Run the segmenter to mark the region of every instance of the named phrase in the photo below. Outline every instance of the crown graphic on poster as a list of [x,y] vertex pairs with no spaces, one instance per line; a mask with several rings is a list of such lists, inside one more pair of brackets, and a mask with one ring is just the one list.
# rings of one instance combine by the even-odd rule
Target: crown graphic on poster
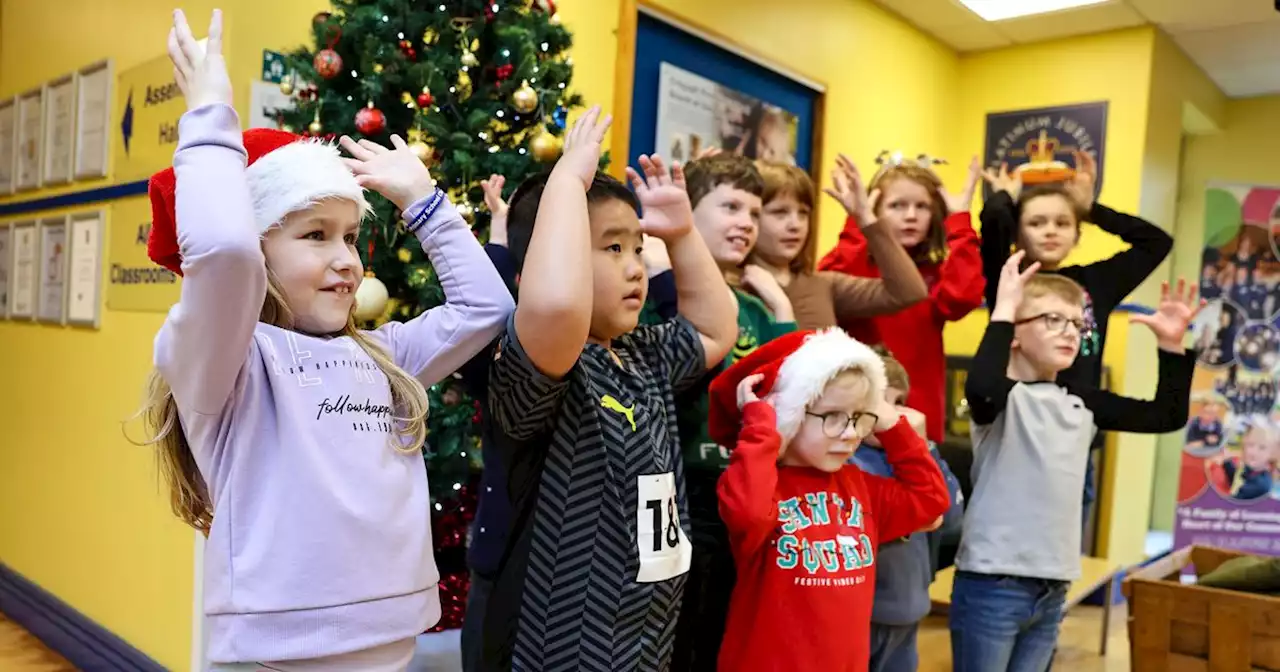
[[1026,162],[1015,167],[1014,172],[1020,177],[1023,184],[1042,184],[1070,180],[1075,174],[1075,170],[1068,164],[1056,158],[1058,153],[1070,150],[1056,138],[1051,138],[1043,128],[1037,137],[1027,142],[1025,148]]

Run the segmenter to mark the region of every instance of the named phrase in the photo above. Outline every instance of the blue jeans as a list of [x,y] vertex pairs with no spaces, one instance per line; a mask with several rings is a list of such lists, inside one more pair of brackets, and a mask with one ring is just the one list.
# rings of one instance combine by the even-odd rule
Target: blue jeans
[[1068,583],[1062,581],[979,574],[957,571],[954,579],[949,619],[954,672],[1047,672],[1052,660],[1063,615]]
[[869,672],[915,672],[919,667],[917,645],[918,624],[902,625],[886,625],[872,622],[870,631],[871,649]]

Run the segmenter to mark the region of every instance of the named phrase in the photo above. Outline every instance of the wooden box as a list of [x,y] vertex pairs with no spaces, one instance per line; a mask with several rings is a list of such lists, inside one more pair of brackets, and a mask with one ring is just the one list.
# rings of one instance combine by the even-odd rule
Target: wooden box
[[1203,546],[1190,546],[1176,551],[1129,575],[1124,581],[1123,590],[1129,602],[1129,633],[1132,671],[1138,672],[1250,672],[1257,670],[1280,672],[1280,598],[1180,583],[1180,575],[1185,567],[1192,566],[1197,577],[1211,572],[1224,562],[1248,554]]

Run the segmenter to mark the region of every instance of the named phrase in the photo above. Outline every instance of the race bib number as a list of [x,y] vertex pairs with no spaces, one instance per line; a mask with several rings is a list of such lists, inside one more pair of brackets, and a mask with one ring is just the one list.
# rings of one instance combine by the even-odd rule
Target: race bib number
[[639,569],[636,580],[640,583],[660,582],[688,572],[691,562],[692,550],[690,542],[681,528],[677,500],[674,473],[665,473],[639,476],[637,484],[638,501],[637,505],[636,536],[639,561]]

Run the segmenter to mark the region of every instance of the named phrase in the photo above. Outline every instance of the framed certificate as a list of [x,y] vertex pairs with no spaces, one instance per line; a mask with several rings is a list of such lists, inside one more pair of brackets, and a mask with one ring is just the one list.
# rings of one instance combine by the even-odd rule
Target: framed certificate
[[0,318],[8,317],[9,299],[10,273],[12,267],[13,253],[11,241],[12,228],[8,222],[0,224]]
[[66,282],[68,262],[67,225],[66,216],[42,220],[39,227],[40,255],[38,266],[39,279],[37,293],[37,308],[36,319],[42,322],[63,324],[65,320]]
[[110,134],[109,134],[113,69],[112,61],[108,60],[91,65],[79,71],[76,81],[76,137],[74,149],[74,179],[104,178],[107,174]]
[[29,319],[34,316],[36,300],[37,270],[37,227],[34,221],[17,222],[12,226],[10,243],[13,250],[9,289],[9,316],[13,319]]
[[44,104],[42,178],[42,186],[70,183],[72,177],[73,146],[75,139],[75,106],[76,84],[75,75],[68,75],[45,84]]
[[40,187],[42,151],[41,144],[42,136],[44,88],[18,95],[17,112],[15,175],[15,192]]
[[100,324],[100,308],[102,300],[102,277],[104,250],[104,238],[103,234],[104,212],[99,210],[73,214],[70,218],[68,238],[69,244],[69,269],[67,277],[66,322],[73,325],[98,328]]
[[0,101],[0,194],[11,194],[14,190],[14,171],[16,140],[17,111],[16,98]]

